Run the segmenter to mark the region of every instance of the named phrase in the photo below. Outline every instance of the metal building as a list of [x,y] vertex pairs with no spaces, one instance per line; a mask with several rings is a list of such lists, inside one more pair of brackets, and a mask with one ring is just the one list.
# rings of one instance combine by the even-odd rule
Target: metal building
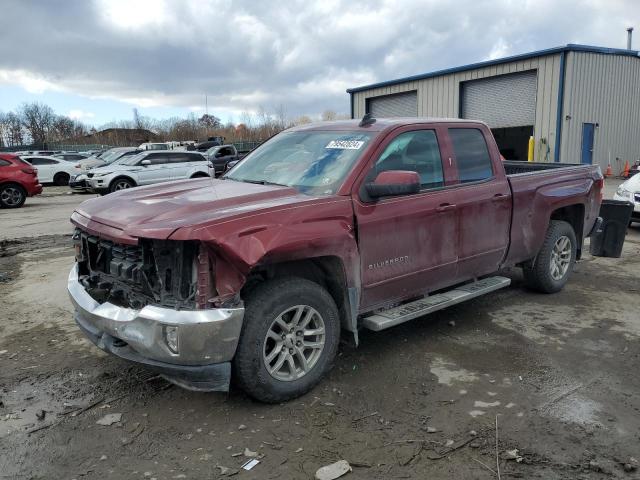
[[534,160],[542,162],[591,163],[599,164],[604,170],[610,161],[615,172],[621,171],[626,160],[632,163],[640,158],[640,58],[637,51],[570,44],[564,46],[349,89],[352,118],[358,118],[368,112],[378,117],[409,116],[469,118],[482,120],[490,125],[504,158],[526,160],[529,136],[535,139]]

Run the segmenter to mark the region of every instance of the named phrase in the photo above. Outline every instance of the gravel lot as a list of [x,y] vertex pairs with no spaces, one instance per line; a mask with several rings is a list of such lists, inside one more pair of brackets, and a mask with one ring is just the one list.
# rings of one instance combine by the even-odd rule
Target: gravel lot
[[[210,479],[231,477],[251,479],[312,479],[317,468],[344,458],[354,468],[344,479],[433,478],[496,479],[496,450],[502,478],[576,479],[638,478],[640,455],[640,377],[636,374],[640,357],[640,299],[637,280],[640,269],[640,226],[630,227],[622,259],[595,258],[586,253],[564,292],[544,296],[524,290],[519,269],[503,272],[513,280],[512,287],[380,333],[363,332],[359,349],[344,345],[330,376],[306,396],[283,405],[261,405],[233,389],[228,395],[185,392],[141,368],[106,355],[84,339],[75,326],[66,292],[66,280],[73,258],[68,239],[70,212],[88,195],[67,195],[63,188],[46,188],[44,196],[28,199],[25,208],[0,213],[0,478],[133,479]],[[261,462],[250,472],[238,469],[255,453]],[[95,423],[109,413],[121,420],[107,426]],[[609,196],[619,182],[607,182]]]

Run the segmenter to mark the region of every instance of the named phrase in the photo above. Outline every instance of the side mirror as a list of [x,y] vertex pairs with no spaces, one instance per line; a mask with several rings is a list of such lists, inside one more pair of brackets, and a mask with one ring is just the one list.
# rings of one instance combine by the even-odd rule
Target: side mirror
[[151,161],[147,159],[148,160],[142,160],[140,163],[140,165],[145,166],[145,167],[151,165]]
[[414,194],[420,192],[420,177],[418,173],[413,171],[394,170],[380,172],[372,183],[367,183],[365,187],[367,194],[374,199],[382,197]]

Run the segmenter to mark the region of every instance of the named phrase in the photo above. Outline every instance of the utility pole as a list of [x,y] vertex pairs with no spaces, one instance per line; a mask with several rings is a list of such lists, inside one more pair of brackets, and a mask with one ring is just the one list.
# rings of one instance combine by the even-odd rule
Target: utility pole
[[205,96],[205,113],[208,117],[208,99],[206,93]]

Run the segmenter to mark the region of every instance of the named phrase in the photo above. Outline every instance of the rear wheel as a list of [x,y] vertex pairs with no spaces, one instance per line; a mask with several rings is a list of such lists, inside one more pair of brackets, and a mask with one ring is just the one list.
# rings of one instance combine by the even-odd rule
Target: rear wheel
[[18,208],[22,206],[25,202],[26,198],[26,192],[22,186],[15,184],[8,184],[0,186],[0,207],[5,208]]
[[258,286],[247,297],[243,329],[234,361],[234,377],[238,386],[255,399],[270,403],[280,402],[300,396],[315,386],[331,367],[337,352],[340,333],[340,324],[338,310],[330,294],[318,284],[301,278],[286,278],[269,281]]
[[576,257],[577,245],[575,233],[572,226],[566,221],[551,221],[542,246],[536,257],[528,264],[523,267],[524,276],[527,284],[532,289],[545,293],[554,293],[560,291],[567,282],[571,274]]
[[134,187],[135,186],[134,182],[129,179],[125,178],[115,178],[110,185],[109,192],[113,192]]
[[64,172],[59,172],[57,173],[56,173],[53,180],[54,180],[54,184],[58,186],[64,186],[69,184],[70,176],[70,175]]

